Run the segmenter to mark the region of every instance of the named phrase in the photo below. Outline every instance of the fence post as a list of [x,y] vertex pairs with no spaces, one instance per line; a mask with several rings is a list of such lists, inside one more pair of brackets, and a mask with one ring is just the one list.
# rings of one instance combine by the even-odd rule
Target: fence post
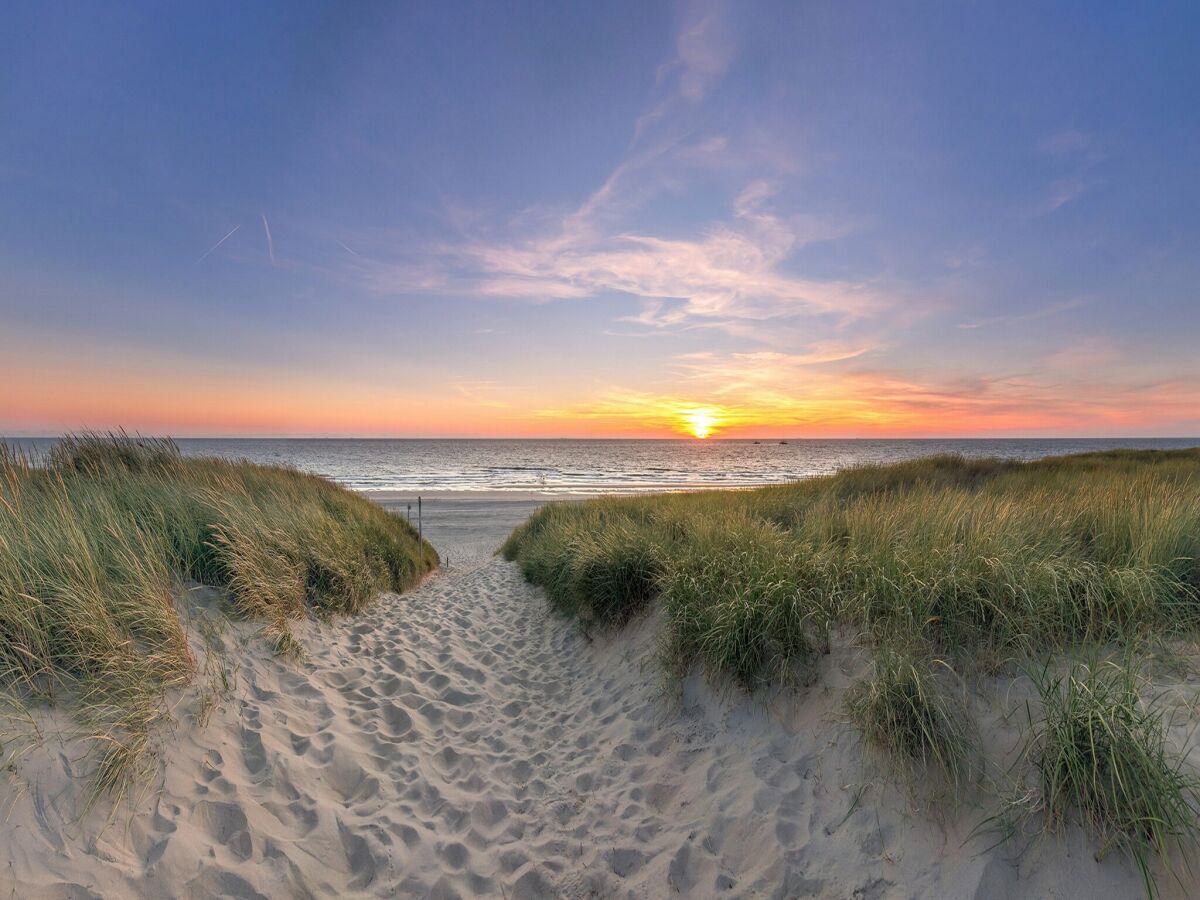
[[423,541],[422,512],[422,500],[420,496],[418,498],[418,523],[419,541]]

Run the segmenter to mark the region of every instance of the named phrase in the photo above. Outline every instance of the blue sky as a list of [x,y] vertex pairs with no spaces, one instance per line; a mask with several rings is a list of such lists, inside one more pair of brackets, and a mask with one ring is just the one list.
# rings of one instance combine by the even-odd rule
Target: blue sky
[[53,433],[67,428],[121,426],[179,434],[624,435],[677,433],[699,414],[725,435],[1200,434],[1198,142],[1200,135],[1200,9],[1192,5],[937,3],[324,4],[287,2],[194,7],[36,3],[11,12],[0,42],[0,376],[14,393],[0,408],[0,433]]

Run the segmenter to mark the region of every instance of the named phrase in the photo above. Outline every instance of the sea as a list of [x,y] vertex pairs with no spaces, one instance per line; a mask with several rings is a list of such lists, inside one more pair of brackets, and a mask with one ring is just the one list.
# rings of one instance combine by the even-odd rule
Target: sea
[[[179,439],[182,453],[287,465],[327,477],[357,491],[419,494],[441,492],[510,492],[515,494],[580,495],[742,487],[789,482],[832,473],[852,465],[889,463],[935,454],[1027,460],[1046,456],[1116,448],[1178,448],[1200,446],[1200,438],[1056,438],[1052,439],[909,439],[668,440],[348,439]],[[52,438],[10,438],[4,442],[42,453],[54,443]]]

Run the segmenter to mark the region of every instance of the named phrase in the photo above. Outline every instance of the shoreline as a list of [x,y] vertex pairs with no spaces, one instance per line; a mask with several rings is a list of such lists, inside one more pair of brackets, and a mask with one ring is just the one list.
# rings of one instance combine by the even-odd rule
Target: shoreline
[[797,479],[792,481],[768,481],[752,484],[672,486],[665,485],[641,490],[545,491],[519,489],[451,490],[433,490],[426,492],[387,489],[367,490],[340,485],[373,501],[389,507],[410,502],[416,504],[418,497],[424,502],[532,503],[576,502],[607,497],[629,499],[677,494],[754,491],[759,489],[783,486],[807,479]]
[[[434,490],[418,492],[392,489],[374,490],[364,490],[348,488],[370,500],[390,508],[410,502],[415,506],[419,497],[423,503],[460,502],[498,503],[509,502],[519,503],[569,501],[583,500],[611,495],[607,492],[554,493],[545,491],[492,489],[486,490]],[[631,496],[629,493],[618,496]]]

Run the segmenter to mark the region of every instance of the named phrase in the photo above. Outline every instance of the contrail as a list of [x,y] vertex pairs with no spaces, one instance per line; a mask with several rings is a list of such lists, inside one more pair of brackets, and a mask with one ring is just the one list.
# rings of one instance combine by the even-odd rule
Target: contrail
[[202,261],[219,247],[240,228],[240,224],[234,226],[230,231],[211,247],[197,260],[197,264]]
[[273,242],[271,233],[268,222],[264,213],[260,213],[267,241],[268,251],[269,257],[273,267],[276,265],[276,261],[273,249]]
[[335,239],[335,243],[352,255],[356,257],[360,257],[360,254],[355,251],[339,240]]

